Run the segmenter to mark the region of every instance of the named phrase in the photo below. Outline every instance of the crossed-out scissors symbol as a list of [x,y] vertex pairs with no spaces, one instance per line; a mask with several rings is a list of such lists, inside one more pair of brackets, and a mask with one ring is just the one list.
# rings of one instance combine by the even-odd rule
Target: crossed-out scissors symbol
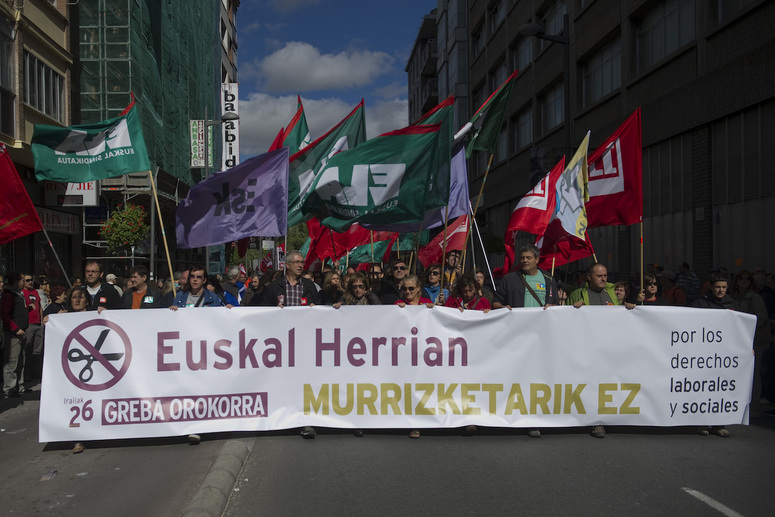
[[[78,377],[81,382],[89,382],[93,376],[92,364],[96,361],[100,361],[92,354],[85,354],[79,349],[74,348],[68,352],[67,357],[69,362],[74,363],[82,361],[87,362],[81,370]],[[106,329],[101,332],[97,341],[94,346],[95,350],[99,352],[111,329]],[[99,355],[107,361],[116,361],[124,357],[124,353],[108,353]]]

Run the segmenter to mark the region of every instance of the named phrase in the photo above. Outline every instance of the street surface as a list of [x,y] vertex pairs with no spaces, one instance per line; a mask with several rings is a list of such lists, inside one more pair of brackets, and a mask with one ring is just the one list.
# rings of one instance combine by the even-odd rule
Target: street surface
[[762,418],[750,426],[731,426],[732,438],[698,436],[693,429],[608,428],[606,439],[592,439],[586,429],[545,429],[540,439],[530,439],[523,430],[483,429],[474,437],[462,437],[459,430],[424,430],[420,440],[409,440],[406,430],[367,431],[362,439],[346,431],[319,429],[317,440],[302,440],[295,430],[273,433],[206,435],[201,445],[189,446],[185,437],[89,442],[85,453],[72,455],[70,443],[39,444],[37,440],[38,392],[16,399],[0,400],[0,515],[111,516],[181,516],[228,438],[256,438],[224,513],[226,517],[258,516],[316,516],[599,515],[772,516],[772,482],[775,477],[775,420]]

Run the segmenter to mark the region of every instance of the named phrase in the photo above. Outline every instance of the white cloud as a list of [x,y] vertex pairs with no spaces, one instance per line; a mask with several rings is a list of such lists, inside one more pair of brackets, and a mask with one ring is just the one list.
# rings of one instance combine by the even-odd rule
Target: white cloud
[[407,84],[397,81],[391,83],[381,87],[374,90],[374,94],[382,98],[394,98],[399,97],[406,96],[408,91]]
[[266,91],[275,92],[336,90],[361,86],[372,83],[379,76],[389,72],[392,68],[394,60],[389,54],[380,51],[356,50],[344,51],[337,54],[321,54],[318,49],[305,42],[288,42],[285,46],[264,58],[258,64],[258,70],[264,82],[263,87]]
[[[240,150],[242,159],[266,152],[281,128],[286,126],[295,113],[297,104],[297,95],[273,96],[262,93],[253,93],[245,100],[240,100]],[[334,98],[314,100],[302,98],[309,129],[313,140],[321,136],[346,116],[357,104]],[[382,101],[373,106],[367,104],[365,113],[368,139],[389,131],[407,126],[407,100],[395,99],[388,101]]]

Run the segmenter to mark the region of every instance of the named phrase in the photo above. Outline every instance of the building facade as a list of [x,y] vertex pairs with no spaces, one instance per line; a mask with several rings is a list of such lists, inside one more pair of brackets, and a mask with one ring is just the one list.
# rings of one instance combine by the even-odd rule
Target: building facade
[[66,284],[64,276],[81,267],[81,237],[80,212],[47,201],[46,185],[35,180],[32,155],[30,144],[35,124],[71,125],[73,111],[71,99],[74,57],[71,51],[71,8],[65,2],[48,0],[0,0],[0,112],[0,140],[5,146],[31,198],[61,262],[61,268],[43,233],[39,232],[0,246],[0,274],[16,271],[46,275],[54,282]]
[[[774,0],[468,0],[467,5],[469,111],[470,115],[513,70],[519,70],[477,217],[482,232],[503,237],[510,214],[522,195],[565,154],[572,155],[587,131],[591,130],[590,153],[636,109],[642,108],[644,221],[643,225],[644,261],[675,269],[685,260],[703,277],[711,268],[726,266],[733,272],[762,265],[769,271],[775,270],[775,241],[768,237],[765,215],[775,209],[775,181],[772,142],[775,137],[775,38],[769,24],[775,17]],[[593,228],[589,234],[599,260],[621,278],[640,266],[640,227]],[[488,156],[481,152],[468,163],[472,193],[482,185]],[[566,72],[565,44],[531,36],[525,24],[540,24],[544,33],[568,40],[569,61]],[[533,236],[519,235],[520,242],[530,242]]]

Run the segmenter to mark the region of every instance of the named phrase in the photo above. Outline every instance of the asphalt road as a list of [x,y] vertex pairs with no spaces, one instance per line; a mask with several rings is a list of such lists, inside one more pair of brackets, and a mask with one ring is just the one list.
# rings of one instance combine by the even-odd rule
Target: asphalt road
[[691,429],[609,428],[605,440],[591,438],[587,429],[544,430],[541,439],[530,439],[523,430],[483,429],[473,437],[461,437],[459,430],[424,430],[420,440],[409,440],[406,430],[373,430],[360,439],[345,431],[318,429],[317,440],[302,440],[295,431],[272,433],[206,435],[201,445],[189,446],[184,437],[91,442],[84,453],[73,456],[70,443],[38,444],[37,437],[38,402],[35,395],[0,401],[0,515],[111,516],[153,516],[182,515],[229,439],[237,436],[253,444],[224,513],[225,517],[260,516],[387,516],[542,515],[653,516],[657,515],[706,516],[772,516],[772,484],[775,477],[775,420],[756,420],[752,426],[731,426],[732,438],[701,437]]
[[214,434],[197,446],[190,446],[185,437],[87,442],[86,452],[72,455],[72,443],[38,444],[39,391],[16,399],[0,399],[0,515],[39,516],[99,516],[122,517],[180,515],[204,478],[223,444],[223,440]]
[[295,435],[264,436],[256,440],[230,500],[225,516],[389,516],[542,515],[651,516],[659,515],[704,516],[725,514],[710,505],[721,504],[726,515],[769,516],[774,514],[772,485],[775,478],[775,426],[732,426],[733,437],[699,436],[689,429],[611,428],[605,440],[592,438],[586,429],[545,431],[540,439],[530,439],[523,431],[485,430],[472,437],[463,437],[456,431],[425,432],[419,440],[409,440],[405,432],[367,432],[363,439],[344,432],[319,430],[317,440],[303,440]]

